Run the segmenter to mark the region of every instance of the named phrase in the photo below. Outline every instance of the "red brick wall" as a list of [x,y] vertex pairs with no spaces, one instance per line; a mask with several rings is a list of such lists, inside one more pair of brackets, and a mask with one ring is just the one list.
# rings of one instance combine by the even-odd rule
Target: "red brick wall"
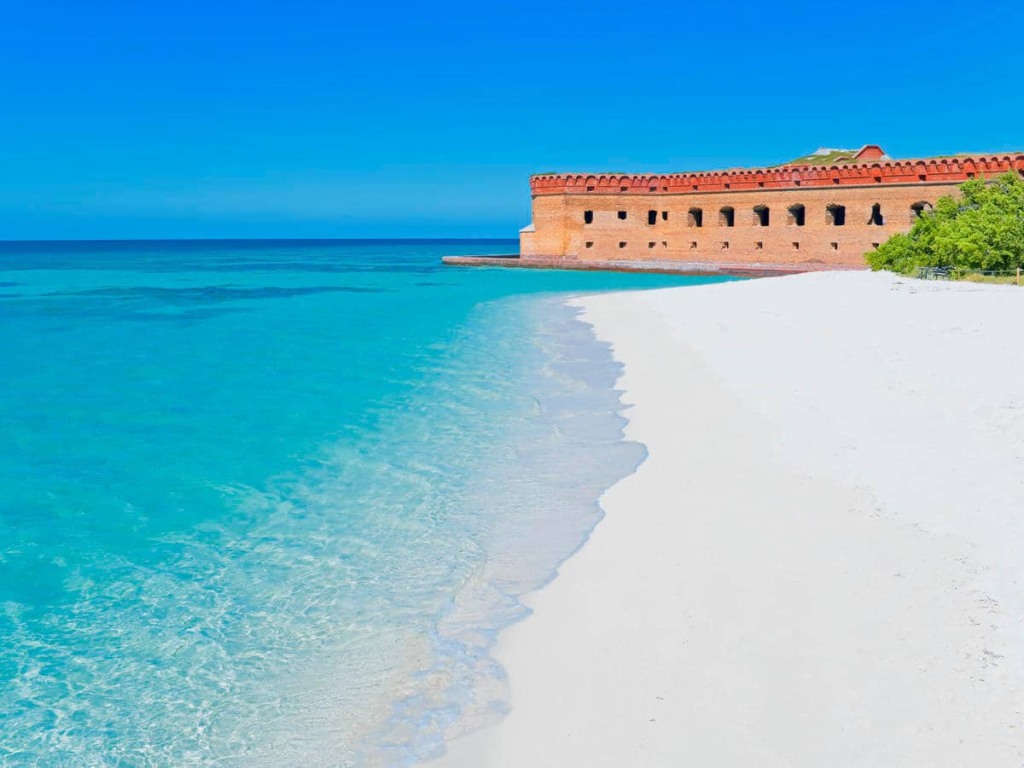
[[[955,194],[959,183],[974,175],[990,176],[1013,169],[1024,174],[1024,156],[892,162],[823,168],[797,167],[658,176],[536,176],[531,179],[533,194],[533,229],[521,234],[521,257],[598,261],[619,260],[652,260],[862,266],[864,253],[912,225],[914,203],[934,204],[940,196]],[[846,206],[846,224],[840,227],[830,223],[826,211],[830,203]],[[788,213],[790,205],[804,205],[806,223],[799,227]],[[735,210],[735,226],[722,226],[719,211],[727,205]],[[770,219],[768,226],[759,226],[753,210],[757,206],[767,206]],[[687,214],[692,207],[703,210],[703,226],[695,227]],[[884,224],[869,223],[874,204],[879,204]],[[593,211],[593,222],[585,223],[585,211]],[[655,223],[649,224],[649,211],[655,211]]]

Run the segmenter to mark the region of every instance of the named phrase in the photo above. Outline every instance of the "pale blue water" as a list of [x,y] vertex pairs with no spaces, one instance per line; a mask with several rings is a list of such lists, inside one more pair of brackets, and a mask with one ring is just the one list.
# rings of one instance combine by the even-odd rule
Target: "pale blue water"
[[445,734],[495,718],[503,709],[503,676],[487,655],[497,630],[523,615],[517,597],[549,579],[558,563],[579,546],[599,517],[596,498],[642,459],[642,447],[622,441],[615,362],[562,300],[571,293],[695,282],[681,277],[442,268],[443,253],[510,252],[514,242],[154,242],[144,244],[0,244],[0,763],[7,765],[402,765],[438,751]]

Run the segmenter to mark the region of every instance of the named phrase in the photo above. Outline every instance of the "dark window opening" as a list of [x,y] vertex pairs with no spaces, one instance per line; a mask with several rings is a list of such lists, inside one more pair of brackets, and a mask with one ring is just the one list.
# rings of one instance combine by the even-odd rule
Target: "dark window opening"
[[765,184],[763,181],[759,181],[758,183],[758,187],[760,188],[764,188]]
[[668,242],[666,241],[662,241],[661,245],[664,247],[666,247],[668,246]]
[[623,220],[627,219],[627,212],[621,210],[617,212],[618,219]]
[[755,206],[753,210],[755,217],[755,222],[757,226],[766,227],[770,225],[770,211],[768,207],[763,205]]
[[729,249],[729,243],[728,241],[724,241],[721,243],[721,247],[724,251],[725,250]]
[[667,211],[662,211],[662,219],[663,221],[667,221],[669,217],[669,212]]
[[650,192],[655,192],[657,191],[657,187],[656,186],[652,186],[648,188]]
[[593,244],[593,241],[586,241],[585,243],[585,247],[588,248],[592,248]]
[[690,208],[688,214],[688,226],[698,228],[702,227],[703,217],[703,213],[701,208],[695,208]]
[[698,245],[699,244],[695,241],[691,241],[690,244],[690,250],[697,249]]
[[755,242],[755,250],[762,250],[763,248],[763,241],[759,241]]
[[881,183],[882,179],[881,176],[875,176],[874,179],[875,183]]
[[871,247],[874,249],[878,249],[880,246],[880,244],[876,242],[877,243],[871,243]]
[[656,224],[657,220],[657,211],[653,210],[648,210],[648,225],[652,225]]
[[625,186],[621,186],[620,189],[621,192],[626,192],[628,191],[628,187]]
[[735,213],[733,208],[728,206],[722,208],[720,211],[720,226],[729,227],[733,227],[735,222]]
[[880,226],[884,225],[884,218],[881,212],[881,205],[877,203],[872,205],[871,215],[868,222],[869,225]]
[[926,174],[919,174],[919,181],[923,181],[922,182],[926,181]]
[[834,226],[844,226],[845,222],[846,210],[845,206],[836,204],[831,204],[826,207],[826,212],[827,222]]
[[926,211],[932,210],[932,205],[926,201],[920,201],[911,205],[911,224],[917,219],[922,217]]
[[593,211],[589,210],[584,211],[584,224],[592,224],[594,217]]
[[830,245],[832,250],[837,251],[838,251],[839,246],[838,242],[831,242]]
[[656,242],[654,241],[650,241],[648,244],[648,248],[651,249],[652,249],[656,246]]
[[595,187],[593,186],[587,186],[586,189],[587,192],[591,192],[595,191]]
[[806,213],[805,206],[801,204],[796,204],[789,207],[788,211],[789,215],[789,220],[792,225],[804,227]]
[[975,174],[972,172],[968,172],[966,175],[968,179],[972,179],[975,178]]
[[794,250],[799,250],[800,248],[800,243],[798,242],[793,242],[792,245]]
[[728,183],[728,182],[724,184],[724,188],[726,189],[730,189],[731,187],[731,183]]
[[832,179],[832,183],[836,185],[840,184],[840,180],[837,176]]
[[626,247],[627,243],[626,241],[620,241],[617,246],[621,249],[622,249]]

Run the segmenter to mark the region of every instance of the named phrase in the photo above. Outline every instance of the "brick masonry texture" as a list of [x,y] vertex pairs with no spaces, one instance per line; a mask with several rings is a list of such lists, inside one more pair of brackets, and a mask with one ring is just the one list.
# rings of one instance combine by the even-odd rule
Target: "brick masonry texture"
[[[656,261],[719,262],[805,266],[809,268],[864,266],[864,254],[894,234],[909,230],[919,211],[929,210],[941,196],[955,195],[959,184],[970,178],[990,178],[1010,170],[1024,175],[1024,155],[979,156],[896,161],[876,159],[884,154],[877,145],[867,145],[858,156],[873,161],[829,166],[798,165],[775,168],[660,175],[540,175],[531,177],[533,223],[520,233],[520,258],[553,259],[577,261]],[[732,226],[725,211],[732,210]]]

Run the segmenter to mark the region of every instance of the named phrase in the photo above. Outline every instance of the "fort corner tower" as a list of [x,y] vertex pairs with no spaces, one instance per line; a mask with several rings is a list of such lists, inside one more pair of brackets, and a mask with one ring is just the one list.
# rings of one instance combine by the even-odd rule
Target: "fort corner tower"
[[756,265],[802,269],[865,267],[864,254],[898,232],[906,231],[939,197],[956,194],[958,185],[971,178],[990,178],[1010,170],[1024,175],[1024,154],[956,156],[893,161],[878,145],[867,145],[857,150],[823,149],[778,167],[653,175],[591,174],[547,174],[531,176],[532,223],[520,232],[520,261],[553,262],[573,266],[645,262],[719,266]]

